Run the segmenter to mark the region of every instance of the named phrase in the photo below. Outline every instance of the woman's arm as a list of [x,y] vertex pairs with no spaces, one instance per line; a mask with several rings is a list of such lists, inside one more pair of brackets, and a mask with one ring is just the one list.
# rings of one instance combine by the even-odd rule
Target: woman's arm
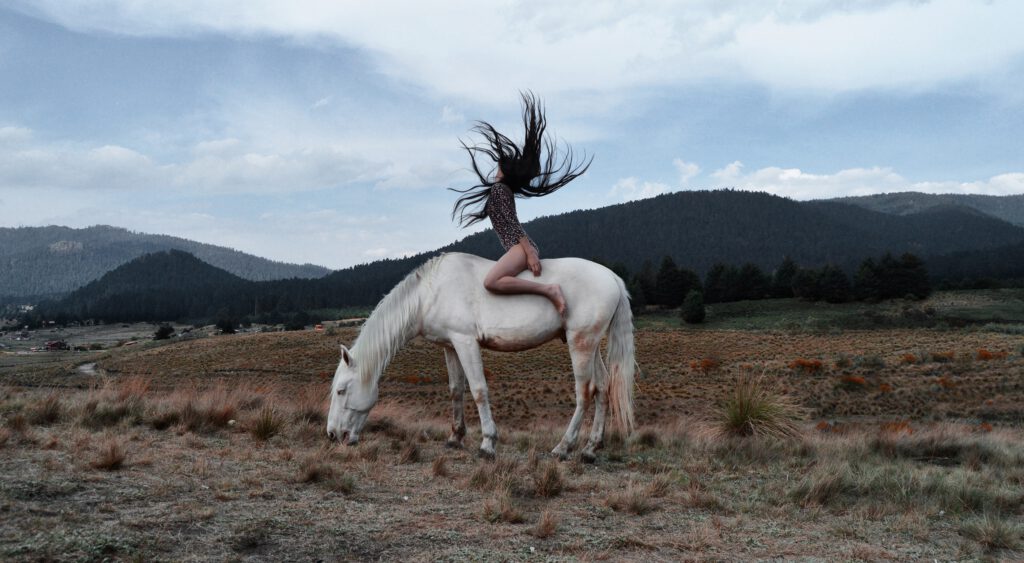
[[540,276],[541,272],[541,265],[537,251],[527,236],[522,236],[519,240],[519,244],[523,249],[526,256],[528,269],[536,276]]

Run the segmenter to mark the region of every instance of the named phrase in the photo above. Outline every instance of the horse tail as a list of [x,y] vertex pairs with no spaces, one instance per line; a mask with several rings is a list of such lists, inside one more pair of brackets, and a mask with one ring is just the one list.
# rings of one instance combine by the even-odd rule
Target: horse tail
[[621,278],[615,276],[619,291],[619,300],[609,326],[607,353],[607,364],[609,371],[608,403],[611,417],[621,431],[628,436],[633,431],[635,424],[633,407],[635,367],[636,369],[632,316],[628,292]]

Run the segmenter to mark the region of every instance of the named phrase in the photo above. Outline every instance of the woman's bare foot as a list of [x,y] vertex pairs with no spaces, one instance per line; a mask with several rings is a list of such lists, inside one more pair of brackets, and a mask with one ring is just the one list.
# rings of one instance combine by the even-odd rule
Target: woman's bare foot
[[556,284],[549,285],[548,298],[551,300],[557,311],[560,315],[564,316],[566,311],[566,302],[562,293],[560,286]]

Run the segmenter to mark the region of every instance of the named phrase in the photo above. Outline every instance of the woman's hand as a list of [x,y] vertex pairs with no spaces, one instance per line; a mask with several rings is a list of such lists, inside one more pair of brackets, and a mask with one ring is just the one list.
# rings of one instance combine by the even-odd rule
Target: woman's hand
[[529,240],[524,237],[520,243],[523,247],[525,251],[527,260],[527,267],[533,274],[536,277],[541,275],[541,265],[537,251],[529,241]]

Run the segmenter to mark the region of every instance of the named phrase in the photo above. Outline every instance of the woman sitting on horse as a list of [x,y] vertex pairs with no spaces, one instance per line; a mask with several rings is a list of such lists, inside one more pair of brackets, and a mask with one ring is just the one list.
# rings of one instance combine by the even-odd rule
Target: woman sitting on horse
[[[538,294],[550,300],[561,315],[565,313],[566,303],[558,284],[545,284],[516,277],[527,268],[537,277],[541,275],[541,266],[538,248],[522,227],[516,213],[515,198],[540,197],[554,192],[585,172],[591,162],[574,165],[572,151],[570,147],[556,167],[556,144],[546,133],[546,119],[541,102],[530,92],[522,96],[523,108],[522,116],[525,132],[523,144],[518,145],[487,122],[479,121],[473,131],[483,136],[485,143],[474,145],[461,144],[470,155],[473,169],[481,183],[464,190],[454,190],[463,194],[455,203],[452,214],[465,227],[489,217],[505,253],[484,278],[484,286],[490,292],[502,294]],[[477,154],[486,155],[496,164],[489,174],[484,174],[477,161]]]

